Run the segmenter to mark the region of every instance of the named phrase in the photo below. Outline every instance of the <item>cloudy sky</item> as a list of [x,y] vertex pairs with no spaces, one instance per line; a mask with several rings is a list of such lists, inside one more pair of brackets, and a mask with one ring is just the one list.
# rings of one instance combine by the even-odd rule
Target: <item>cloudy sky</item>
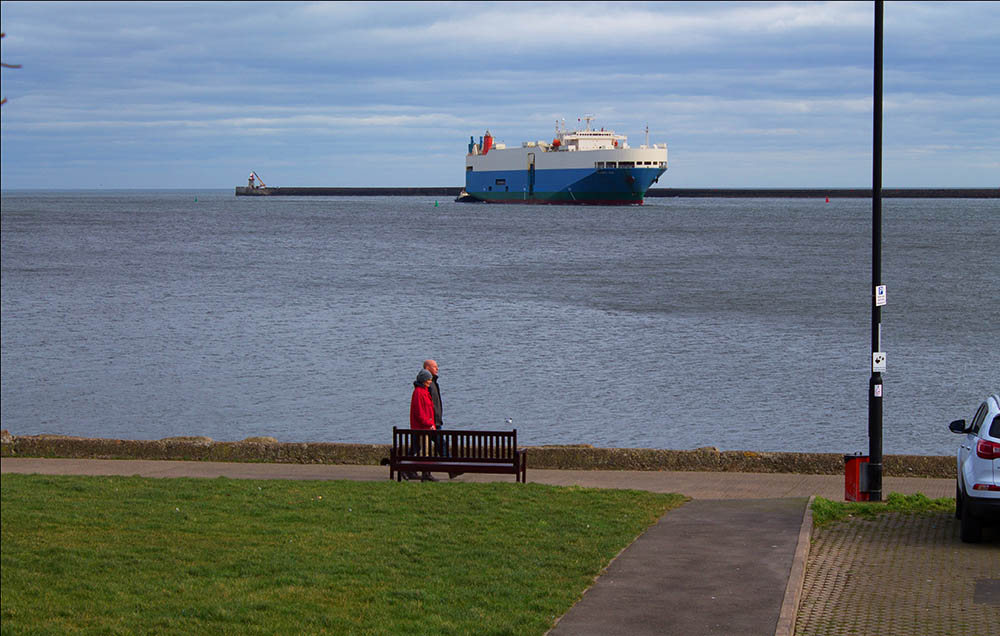
[[[2,70],[2,188],[228,188],[244,184],[251,168],[273,186],[462,186],[467,139],[488,129],[509,144],[552,137],[557,118],[574,125],[583,113],[641,144],[648,123],[651,141],[670,145],[670,168],[661,187],[862,187],[871,185],[873,18],[872,2],[460,3],[168,2],[123,3],[2,2],[3,61],[23,68]],[[1000,187],[1000,3],[887,2],[885,9],[884,186],[889,187]]]

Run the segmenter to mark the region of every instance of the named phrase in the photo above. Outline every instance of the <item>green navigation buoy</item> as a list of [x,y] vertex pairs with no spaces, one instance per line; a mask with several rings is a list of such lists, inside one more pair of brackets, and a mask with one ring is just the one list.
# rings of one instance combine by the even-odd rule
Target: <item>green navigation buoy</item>
[[435,201],[435,207],[438,207],[439,206],[438,201]]

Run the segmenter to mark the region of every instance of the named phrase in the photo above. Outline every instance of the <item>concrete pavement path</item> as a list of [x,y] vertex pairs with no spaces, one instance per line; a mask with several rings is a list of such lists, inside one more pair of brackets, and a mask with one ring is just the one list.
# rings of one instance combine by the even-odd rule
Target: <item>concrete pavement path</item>
[[[553,485],[607,488],[627,488],[660,492],[677,492],[696,499],[757,499],[820,496],[836,500],[843,499],[845,478],[840,475],[820,475],[662,471],[564,470],[542,470],[528,468],[527,477],[529,482]],[[137,475],[149,477],[187,477],[253,479],[354,480],[373,481],[388,479],[388,468],[383,466],[255,463],[149,460],[51,459],[0,457],[0,472],[53,474],[108,475]],[[905,494],[921,492],[932,498],[954,496],[954,479],[939,479],[884,477],[883,493],[899,492]],[[467,474],[457,479],[464,482],[513,481],[513,477]]]
[[715,635],[770,636],[776,632],[799,535],[807,498],[738,500],[694,500],[667,514],[614,560],[583,597],[549,632],[550,636],[705,636]]

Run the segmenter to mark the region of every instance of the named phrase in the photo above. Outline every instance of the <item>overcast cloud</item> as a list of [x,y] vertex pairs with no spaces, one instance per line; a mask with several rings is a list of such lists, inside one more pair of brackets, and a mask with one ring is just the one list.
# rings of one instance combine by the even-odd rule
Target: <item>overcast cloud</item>
[[[23,68],[2,70],[2,188],[230,187],[244,183],[251,168],[273,186],[462,186],[466,143],[488,129],[510,144],[552,137],[557,118],[572,124],[584,113],[640,144],[648,123],[652,142],[670,145],[670,166],[661,187],[862,187],[871,185],[873,3],[745,3],[237,3],[104,3],[4,2],[2,6],[3,61]],[[884,186],[888,187],[998,187],[1000,177],[1000,3],[887,2],[885,12]]]

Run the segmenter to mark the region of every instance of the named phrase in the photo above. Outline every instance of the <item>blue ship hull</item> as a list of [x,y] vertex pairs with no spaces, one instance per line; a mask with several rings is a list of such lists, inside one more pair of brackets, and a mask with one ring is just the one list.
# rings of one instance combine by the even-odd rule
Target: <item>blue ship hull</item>
[[610,205],[633,204],[642,204],[646,192],[664,172],[666,168],[654,167],[590,169],[570,169],[467,171],[465,189],[470,197],[481,201],[511,203],[565,203]]

